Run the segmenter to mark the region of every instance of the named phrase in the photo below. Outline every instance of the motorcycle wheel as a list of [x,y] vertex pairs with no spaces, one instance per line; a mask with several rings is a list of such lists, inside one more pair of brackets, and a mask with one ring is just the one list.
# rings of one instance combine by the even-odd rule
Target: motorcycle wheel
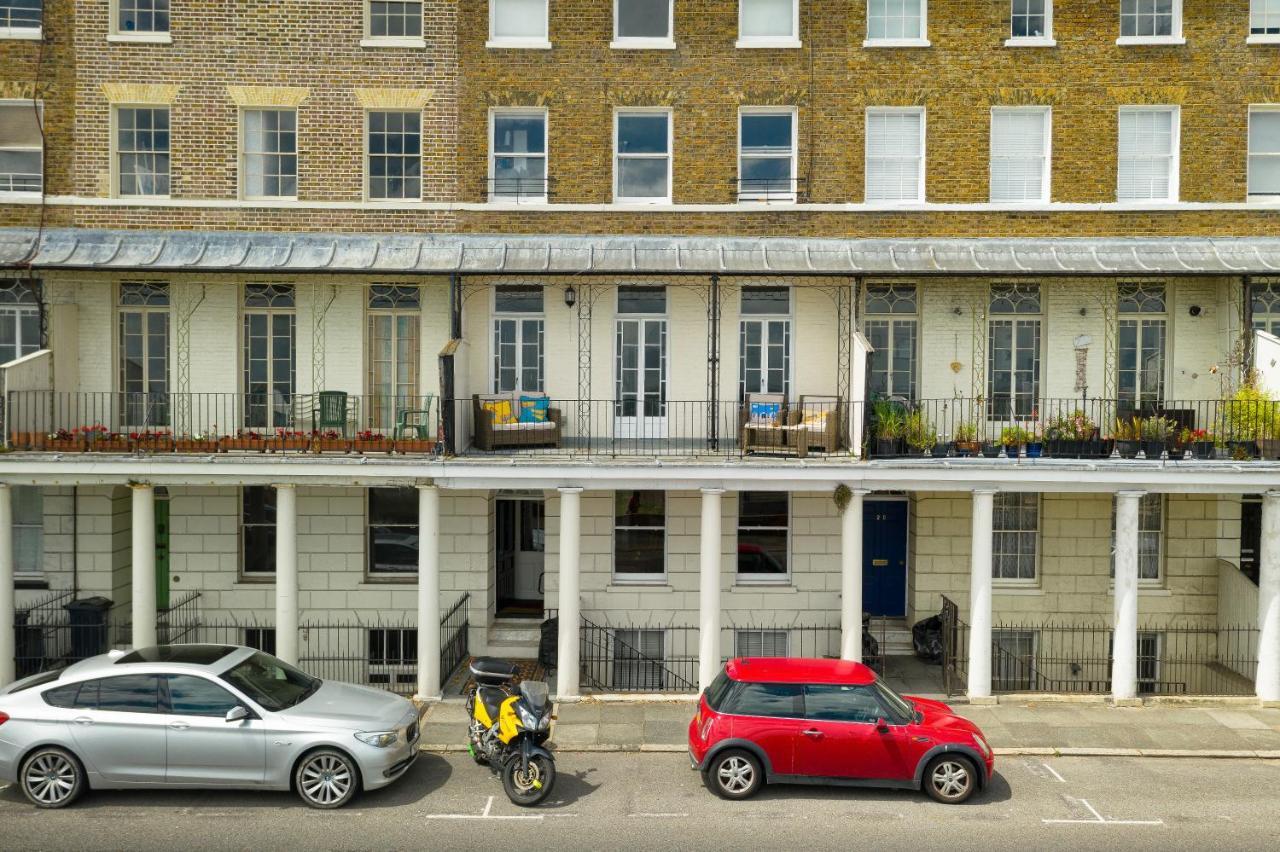
[[505,791],[512,803],[518,806],[529,807],[539,804],[549,795],[554,785],[555,777],[555,766],[553,761],[541,756],[530,757],[527,773],[521,770],[521,760],[517,757],[507,760],[502,771],[502,780]]

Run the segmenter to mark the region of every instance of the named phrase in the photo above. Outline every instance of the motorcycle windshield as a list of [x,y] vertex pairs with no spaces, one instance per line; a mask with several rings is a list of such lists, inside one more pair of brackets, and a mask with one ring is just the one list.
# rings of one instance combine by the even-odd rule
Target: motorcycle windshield
[[547,683],[540,681],[523,681],[520,685],[520,691],[532,711],[539,713],[545,708],[549,695],[549,689]]

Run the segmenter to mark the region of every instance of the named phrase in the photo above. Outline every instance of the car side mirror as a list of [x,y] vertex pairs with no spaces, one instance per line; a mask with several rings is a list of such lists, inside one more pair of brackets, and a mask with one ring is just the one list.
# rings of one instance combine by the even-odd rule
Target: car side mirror
[[238,705],[228,710],[225,716],[226,723],[235,723],[246,719],[250,716],[247,708],[242,705]]
[[886,721],[882,716],[876,720],[876,730],[880,733],[889,733],[889,727]]

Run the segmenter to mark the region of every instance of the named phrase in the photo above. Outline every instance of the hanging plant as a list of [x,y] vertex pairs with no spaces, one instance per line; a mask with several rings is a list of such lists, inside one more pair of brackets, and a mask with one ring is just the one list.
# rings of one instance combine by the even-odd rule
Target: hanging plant
[[853,494],[851,489],[846,484],[840,484],[835,487],[833,494],[833,500],[839,513],[843,513],[847,509],[851,502]]

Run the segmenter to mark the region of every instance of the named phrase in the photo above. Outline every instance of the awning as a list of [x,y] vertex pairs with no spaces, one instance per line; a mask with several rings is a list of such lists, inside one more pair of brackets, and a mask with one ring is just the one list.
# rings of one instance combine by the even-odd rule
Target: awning
[[45,229],[34,252],[35,229],[0,229],[0,268],[168,271],[236,271],[262,273],[349,273],[422,274],[461,273],[511,275],[610,273],[646,274],[809,275],[844,274],[890,275],[901,274],[1009,275],[1280,274],[1280,238],[1208,238],[842,239],[632,236],[517,236],[450,234],[403,235],[74,229]]

